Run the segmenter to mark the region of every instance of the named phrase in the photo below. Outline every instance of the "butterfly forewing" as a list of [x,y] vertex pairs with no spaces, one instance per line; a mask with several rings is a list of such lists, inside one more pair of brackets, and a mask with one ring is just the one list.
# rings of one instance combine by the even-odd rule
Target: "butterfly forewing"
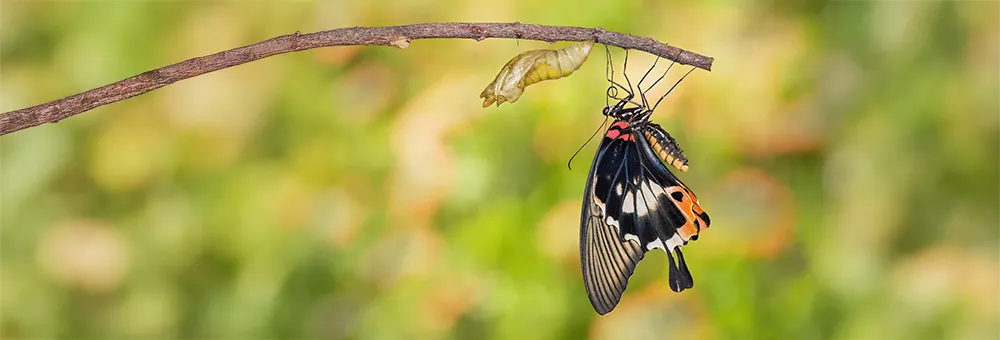
[[[595,158],[589,175],[584,197],[580,245],[581,253],[581,265],[584,278],[585,288],[595,310],[602,315],[611,311],[618,303],[637,264],[643,257],[645,252],[637,240],[625,240],[619,230],[619,225],[616,219],[621,213],[621,195],[612,190],[617,183],[623,185],[625,177],[619,175],[624,169],[625,150],[627,145],[621,142],[605,138]],[[616,201],[614,210],[609,219],[607,200]]]

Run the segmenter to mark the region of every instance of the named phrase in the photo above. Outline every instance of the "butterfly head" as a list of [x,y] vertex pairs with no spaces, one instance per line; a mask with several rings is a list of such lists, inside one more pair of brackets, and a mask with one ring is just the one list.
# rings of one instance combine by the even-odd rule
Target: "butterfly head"
[[640,105],[638,106],[633,106],[625,107],[629,102],[626,100],[622,100],[612,106],[606,106],[603,110],[603,115],[632,124],[637,124],[642,123],[648,120],[652,113],[652,112],[645,107]]

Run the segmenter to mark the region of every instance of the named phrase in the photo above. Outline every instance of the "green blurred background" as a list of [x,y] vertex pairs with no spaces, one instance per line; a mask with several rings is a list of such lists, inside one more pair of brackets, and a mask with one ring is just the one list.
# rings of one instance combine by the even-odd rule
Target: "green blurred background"
[[[605,91],[603,45],[572,77],[531,86],[516,104],[481,109],[478,94],[508,59],[524,50],[549,47],[546,43],[509,40],[423,40],[404,50],[381,47],[326,48],[278,56],[191,79],[69,119],[4,136],[2,142],[0,337],[7,339],[71,338],[200,339],[413,338],[580,339],[664,338],[685,339],[998,339],[1000,140],[1000,3],[993,1],[858,1],[828,2],[730,1],[690,2],[619,1],[588,5],[570,1],[411,2],[217,1],[2,1],[0,12],[0,109],[7,111],[42,103],[179,61],[297,31],[438,21],[510,21],[603,28],[654,38],[716,58],[712,72],[695,71],[660,107],[654,118],[676,137],[691,158],[691,171],[679,176],[697,193],[714,224],[685,249],[697,285],[678,295],[668,289],[665,256],[653,253],[639,267],[621,304],[610,315],[599,318],[588,303],[581,279],[577,247],[581,196],[596,143],[590,143],[567,171],[566,161],[600,123]],[[653,60],[648,55],[633,52],[630,70],[638,73]],[[673,68],[671,82],[687,69]]]

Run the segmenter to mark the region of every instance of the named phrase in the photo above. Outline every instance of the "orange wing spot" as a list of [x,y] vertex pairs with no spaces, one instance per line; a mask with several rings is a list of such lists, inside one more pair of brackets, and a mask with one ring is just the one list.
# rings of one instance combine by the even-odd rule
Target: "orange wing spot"
[[683,183],[679,183],[680,185],[683,189],[685,193],[691,197],[696,205],[700,202],[699,201],[695,194],[685,185]]
[[[689,194],[689,191],[682,187],[678,186],[673,186],[664,189],[671,198],[671,200],[680,211],[685,218],[685,223],[678,228],[677,229],[677,233],[686,241],[690,240],[692,236],[697,235],[700,228],[695,225],[695,220],[699,220],[700,225],[705,225],[704,221],[700,221],[700,217],[694,213],[697,205]],[[677,192],[683,194],[680,200],[674,199],[673,194]],[[696,209],[700,210],[700,206]]]
[[699,215],[704,213],[703,209],[700,206],[700,205],[696,203],[692,206],[693,212]]
[[705,215],[704,211],[700,206],[699,202],[695,194],[690,189],[685,186],[681,187],[685,193],[690,196],[693,203],[691,206],[691,210],[694,214],[694,219],[699,222],[700,229],[708,228],[710,224],[700,216]]
[[691,237],[698,234],[698,229],[690,219],[680,228],[677,231],[684,241],[690,241]]
[[710,225],[708,222],[703,219],[702,220],[702,215],[705,215],[705,213],[700,206],[696,203],[693,207],[696,214],[695,217],[696,219],[699,223],[700,229],[705,229],[709,227]]

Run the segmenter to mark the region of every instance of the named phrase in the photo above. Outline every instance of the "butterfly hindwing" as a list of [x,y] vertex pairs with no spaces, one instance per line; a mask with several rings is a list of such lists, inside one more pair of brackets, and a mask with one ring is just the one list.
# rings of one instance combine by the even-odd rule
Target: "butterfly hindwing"
[[[675,229],[677,237],[673,243],[678,246],[685,244],[691,240],[696,240],[699,232],[709,226],[710,220],[707,213],[701,208],[698,200],[692,191],[671,172],[666,167],[662,161],[653,150],[656,146],[657,140],[653,138],[647,138],[636,144],[644,158],[643,164],[648,166],[647,173],[651,179],[650,183],[656,183],[662,188],[664,195],[659,203],[674,209],[668,209],[670,216],[668,223]],[[647,130],[657,131],[649,135],[667,134],[657,125],[651,124],[643,127]]]

